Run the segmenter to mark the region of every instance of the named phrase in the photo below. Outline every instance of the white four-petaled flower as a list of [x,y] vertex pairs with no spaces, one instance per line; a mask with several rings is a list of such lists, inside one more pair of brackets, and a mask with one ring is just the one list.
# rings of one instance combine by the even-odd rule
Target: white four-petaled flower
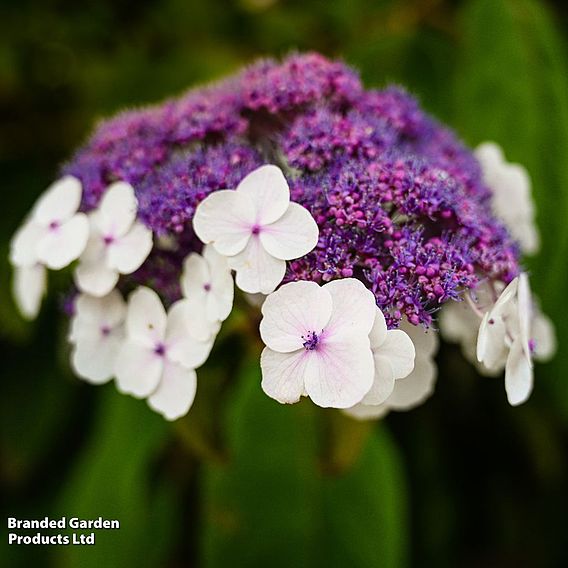
[[188,303],[188,311],[193,322],[194,330],[198,337],[205,339],[209,338],[211,334],[211,329],[228,317],[232,308],[234,296],[234,283],[226,258],[215,251],[211,245],[205,245],[202,255],[191,253],[184,261],[181,283],[182,292]]
[[302,206],[290,201],[289,187],[280,169],[272,165],[265,165],[253,171],[243,179],[235,190],[215,191],[200,203],[196,210],[193,223],[196,234],[205,243],[211,243],[217,252],[227,257],[231,268],[236,271],[236,285],[245,292],[269,294],[278,286],[284,277],[287,260],[298,258],[306,254],[316,246],[319,232],[317,225],[309,212]]
[[495,214],[503,220],[511,234],[519,243],[524,253],[531,254],[538,252],[539,246],[539,236],[535,221],[535,212],[531,194],[531,181],[527,171],[522,165],[507,162],[500,147],[492,142],[486,142],[477,147],[474,153],[481,165],[484,181],[493,193],[492,203]]
[[533,368],[530,343],[531,297],[527,274],[523,273],[511,281],[490,310],[485,313],[479,328],[477,347],[477,360],[482,363],[490,370],[500,370],[505,368],[505,386],[509,403],[513,405],[519,405],[527,400],[533,388]]
[[115,286],[119,278],[119,274],[130,274],[139,268],[152,249],[152,232],[136,219],[137,203],[133,188],[125,182],[116,182],[107,189],[97,210],[89,214],[90,234],[86,248],[80,258],[79,264],[75,272],[75,281],[80,290],[98,297],[108,294]]
[[167,314],[156,292],[141,286],[129,298],[126,320],[126,339],[118,355],[115,371],[118,389],[139,398],[148,397],[148,402],[151,408],[162,414],[169,420],[173,420],[187,413],[193,402],[196,390],[196,376],[195,369],[205,362],[213,345],[214,335],[207,342],[196,338],[191,329],[187,300],[181,300],[172,305]]
[[406,377],[395,380],[392,392],[385,401],[379,404],[366,404],[365,400],[351,408],[345,410],[344,412],[355,418],[362,420],[379,418],[385,415],[391,410],[398,411],[410,410],[423,403],[433,392],[437,374],[437,369],[433,358],[438,348],[438,335],[431,330],[427,331],[417,326],[404,322],[401,327],[409,337],[415,348],[414,368]]
[[78,212],[81,200],[82,188],[79,180],[71,176],[66,176],[49,187],[36,202],[29,216],[11,240],[10,260],[15,269],[13,290],[19,307],[25,316],[31,318],[37,315],[41,299],[45,291],[46,274],[45,267],[56,270],[62,269],[80,256],[86,245],[89,232],[89,224],[85,214]]
[[375,318],[376,307],[374,296],[360,281],[350,278],[331,282],[321,287],[313,282],[301,281],[286,284],[267,297],[262,307],[263,318],[260,325],[260,334],[266,346],[261,356],[262,386],[266,394],[282,403],[293,403],[298,401],[302,395],[309,396],[315,404],[324,407],[348,408],[360,401],[372,387],[375,367],[369,337]]
[[126,305],[121,295],[116,289],[102,299],[83,294],[79,295],[75,302],[75,312],[71,322],[71,328],[69,339],[73,346],[71,364],[77,375],[92,383],[99,384],[107,382],[113,377],[117,356],[124,339],[124,323],[126,312]]

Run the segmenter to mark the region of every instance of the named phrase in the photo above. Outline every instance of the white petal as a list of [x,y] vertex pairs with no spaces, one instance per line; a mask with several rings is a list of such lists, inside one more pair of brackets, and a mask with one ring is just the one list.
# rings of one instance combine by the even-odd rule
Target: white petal
[[122,346],[118,354],[115,366],[115,374],[118,390],[124,393],[140,398],[146,397],[156,389],[161,379],[164,366],[164,357],[157,355],[152,347],[131,341],[126,341]]
[[381,310],[377,306],[375,314],[375,319],[369,336],[371,347],[372,349],[376,349],[382,345],[386,339],[387,333],[387,327],[384,315]]
[[147,258],[152,248],[152,232],[142,224],[137,222],[124,236],[118,238],[108,246],[107,260],[108,266],[116,270],[122,274],[129,274],[137,270]]
[[534,356],[538,361],[545,362],[551,359],[555,354],[557,347],[557,343],[554,325],[550,319],[539,311],[536,311],[532,324],[532,337],[535,342],[535,349]]
[[532,367],[530,347],[529,343],[530,335],[530,327],[532,312],[532,302],[530,288],[527,273],[520,273],[517,294],[518,318],[521,346],[529,363]]
[[98,224],[101,231],[104,235],[118,237],[125,235],[129,230],[136,219],[137,203],[134,190],[130,184],[123,182],[116,182],[108,187],[103,197],[99,206]]
[[148,397],[148,403],[151,408],[162,415],[168,420],[175,420],[187,414],[193,403],[195,397],[197,385],[197,377],[194,369],[187,369],[180,365],[174,363],[168,362],[165,366],[162,379],[157,389]]
[[262,381],[262,388],[267,395],[281,403],[286,404],[290,404],[298,402],[304,391],[304,378],[308,355],[304,349],[289,353],[282,353],[276,352],[267,347],[263,351],[261,357]]
[[533,385],[533,373],[530,361],[525,354],[520,340],[516,339],[513,343],[506,363],[505,374],[505,386],[509,403],[513,406],[519,405],[525,402],[529,397],[532,391]]
[[43,265],[37,264],[32,266],[14,267],[13,286],[13,294],[19,310],[24,317],[29,320],[34,319],[38,314],[42,299],[46,291],[47,279],[47,271]]
[[65,267],[80,256],[84,250],[86,246],[89,234],[89,223],[86,215],[79,213],[55,229],[46,231],[38,244],[37,251],[38,260],[45,264],[51,269],[58,270]]
[[154,349],[157,344],[165,339],[167,320],[166,312],[158,295],[152,290],[146,287],[139,287],[131,294],[129,298],[126,322],[127,337],[148,346],[150,349]]
[[500,295],[491,311],[492,317],[501,316],[510,312],[515,302],[517,296],[519,281],[519,276],[509,283]]
[[196,368],[202,365],[207,359],[213,346],[215,336],[213,333],[213,329],[209,323],[207,338],[203,340],[197,338],[192,327],[191,312],[191,307],[187,300],[180,300],[172,305],[168,314],[168,321],[166,335],[166,341],[168,358],[173,361],[178,362],[189,368]]
[[405,331],[412,341],[414,345],[417,359],[420,357],[429,357],[434,356],[437,351],[439,346],[439,342],[437,333],[431,329],[427,330],[419,326],[412,325],[407,321],[403,321],[400,327],[401,330]]
[[373,383],[374,373],[374,362],[368,338],[339,342],[308,352],[308,361],[305,373],[305,390],[315,404],[322,407],[349,408],[360,402],[370,389]]
[[196,253],[192,253],[184,259],[182,276],[180,282],[183,294],[187,298],[194,298],[199,301],[204,301],[206,293],[204,286],[210,283],[211,277],[208,264],[204,257]]
[[104,261],[99,263],[92,263],[80,262],[74,273],[74,280],[79,290],[97,297],[101,297],[106,295],[114,289],[119,279],[119,275],[117,271],[107,267]]
[[368,405],[360,403],[352,407],[343,410],[344,413],[358,420],[366,420],[377,419],[385,416],[390,411],[389,407],[384,404],[374,405]]
[[76,374],[82,378],[94,384],[102,384],[110,380],[113,376],[118,354],[122,346],[124,338],[123,329],[118,329],[105,336],[99,334],[90,340],[80,340],[74,347],[72,357],[72,366]]
[[323,286],[323,289],[330,293],[332,300],[332,312],[330,320],[326,327],[326,337],[336,343],[353,337],[368,336],[374,324],[376,315],[376,305],[374,296],[359,280],[352,278],[333,281]]
[[433,392],[437,374],[437,368],[435,363],[432,359],[420,357],[416,359],[414,369],[410,375],[404,378],[395,381],[394,389],[392,393],[385,403],[388,407],[398,411],[409,410],[423,403]]
[[500,317],[492,318],[492,312],[487,312],[484,316],[479,329],[477,344],[477,357],[478,361],[484,364],[489,370],[502,368],[506,361],[508,351],[505,341],[506,328],[504,323]]
[[32,214],[35,220],[44,225],[48,225],[54,221],[62,222],[72,217],[77,211],[81,202],[82,186],[78,179],[71,176],[66,176],[51,185],[39,198],[34,207]]
[[277,166],[271,165],[265,165],[258,168],[246,176],[240,183],[237,188],[238,193],[247,195],[254,204],[256,211],[256,216],[255,221],[263,225],[272,223],[284,215],[288,207],[290,197],[288,184],[282,172]]
[[373,350],[375,357],[380,356],[387,358],[392,366],[395,380],[408,376],[413,371],[416,352],[414,345],[409,336],[403,330],[389,330],[387,334],[386,338],[382,345],[377,349]]
[[329,321],[332,308],[332,299],[330,295],[324,288],[320,288],[315,282],[301,281],[286,284],[267,297],[262,306],[263,319],[260,324],[260,334],[263,341],[272,350],[284,353],[302,349],[304,341],[303,336],[310,332],[315,332],[319,335]]
[[121,295],[117,290],[114,290],[106,296],[101,298],[93,297],[86,294],[80,294],[75,301],[75,318],[79,318],[86,323],[96,326],[103,326],[114,327],[123,322],[126,315],[126,305]]
[[10,262],[16,266],[32,266],[37,263],[38,258],[37,253],[38,243],[45,233],[45,228],[32,221],[27,221],[20,227],[14,235],[10,244]]
[[280,284],[284,277],[286,268],[286,262],[275,258],[268,253],[262,246],[258,237],[253,237],[249,241],[245,249],[237,255],[228,258],[229,264],[236,272],[236,283],[239,288],[245,292],[269,294]]
[[197,207],[193,220],[193,226],[196,234],[203,243],[211,243],[220,254],[231,256],[241,252],[247,244],[252,233],[252,228],[255,222],[255,211],[252,201],[246,196],[231,190],[221,190],[214,192],[204,199]]
[[471,338],[475,341],[479,327],[479,320],[465,301],[459,302],[451,301],[443,305],[439,319],[440,331],[444,339],[450,342],[461,343]]
[[383,403],[390,395],[393,391],[395,384],[395,379],[393,367],[388,359],[379,355],[374,355],[374,362],[375,366],[373,383],[371,388],[361,401],[362,404],[371,405],[377,405]]
[[230,268],[226,257],[223,256],[216,252],[212,246],[208,245],[204,247],[203,255],[209,265],[211,277],[211,289],[208,295],[207,306],[209,319],[214,318],[223,321],[228,317],[232,309],[234,297],[234,283]]
[[296,259],[303,256],[312,250],[317,244],[319,236],[319,230],[315,221],[307,209],[295,203],[290,203],[284,215],[272,224],[264,225],[259,235],[264,248],[274,257],[284,260]]

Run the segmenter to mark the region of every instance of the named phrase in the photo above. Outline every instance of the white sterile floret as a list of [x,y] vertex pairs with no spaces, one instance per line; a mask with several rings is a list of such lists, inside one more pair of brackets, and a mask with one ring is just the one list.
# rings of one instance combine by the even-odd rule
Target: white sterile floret
[[523,273],[509,284],[502,293],[495,304],[484,316],[479,328],[477,347],[477,360],[491,370],[500,370],[505,368],[505,386],[509,403],[516,406],[526,401],[530,395],[533,387],[533,369],[530,345],[531,298],[527,275]]
[[396,380],[391,394],[385,401],[379,404],[365,404],[365,399],[360,403],[344,411],[348,415],[361,420],[380,418],[392,410],[397,411],[405,411],[410,410],[423,403],[433,392],[437,374],[437,368],[433,358],[436,353],[439,344],[437,334],[431,330],[427,331],[420,327],[404,322],[401,326],[401,330],[407,334],[414,345],[415,351],[414,368],[407,376]]
[[375,367],[369,337],[375,318],[376,308],[374,296],[360,281],[350,278],[331,282],[321,287],[313,282],[303,281],[288,283],[267,297],[262,307],[263,318],[260,325],[260,334],[266,346],[261,355],[262,387],[266,394],[282,403],[295,403],[303,396],[309,396],[315,404],[324,407],[347,408],[359,402],[369,391],[373,383]]
[[27,319],[35,319],[39,311],[42,299],[45,294],[47,286],[47,270],[44,265],[38,263],[31,266],[14,267],[14,271],[12,289],[14,298],[21,314]]
[[189,307],[185,299],[173,304],[167,313],[156,293],[148,288],[140,287],[129,296],[126,320],[126,339],[118,355],[115,369],[117,384],[120,391],[141,398],[148,397],[148,405],[169,420],[173,420],[186,414],[193,403],[196,390],[196,376],[195,369],[204,363],[210,353],[215,337],[205,341],[196,338],[189,324],[191,320],[188,314]]
[[108,294],[115,286],[119,278],[119,274],[130,274],[139,268],[152,250],[152,232],[136,219],[137,203],[133,188],[128,183],[118,182],[111,185],[104,195],[98,208],[89,214],[90,234],[86,248],[75,271],[75,281],[80,290],[98,297]]
[[71,327],[69,339],[73,346],[71,362],[73,368],[77,375],[93,384],[101,384],[110,380],[114,375],[114,370],[118,353],[124,340],[124,322],[126,314],[126,305],[121,295],[116,289],[101,299],[84,294],[80,294],[75,301],[75,312],[71,322]]
[[391,394],[395,387],[395,381],[408,376],[414,368],[415,348],[409,336],[403,330],[388,330],[383,313],[377,308],[373,327],[370,334],[370,343],[374,359],[375,369],[373,385],[370,390],[361,401],[362,404],[377,405],[385,401]]
[[468,362],[474,365],[479,373],[484,376],[497,376],[501,370],[489,369],[479,362],[476,354],[478,333],[481,319],[479,314],[484,313],[494,305],[494,295],[502,291],[504,287],[498,282],[490,285],[484,281],[475,291],[466,291],[465,294],[470,294],[465,301],[452,301],[445,303],[440,313],[439,322],[441,335],[446,341],[460,344],[462,353]]
[[226,258],[215,251],[211,245],[205,245],[202,255],[191,253],[184,261],[181,282],[182,292],[188,303],[195,330],[199,337],[206,339],[211,336],[211,330],[217,323],[225,320],[229,315],[232,309],[234,296],[234,283]]
[[81,182],[72,176],[66,176],[49,187],[37,200],[29,216],[15,234],[10,244],[10,262],[15,267],[13,289],[18,306],[26,317],[32,318],[37,315],[41,299],[45,291],[46,278],[45,267],[56,270],[62,269],[80,256],[86,245],[89,232],[89,225],[86,215],[78,212],[82,193]]
[[193,222],[195,233],[205,243],[211,243],[217,252],[227,257],[231,268],[236,271],[236,285],[245,292],[269,294],[279,285],[285,275],[286,261],[304,256],[316,246],[319,233],[317,225],[309,212],[299,204],[291,202],[288,184],[280,169],[273,165],[265,165],[255,170],[244,178],[235,190],[215,191],[200,203],[196,210]]
[[495,214],[503,220],[511,234],[519,243],[524,253],[535,254],[539,248],[539,236],[535,221],[535,214],[531,191],[531,181],[526,169],[519,164],[507,162],[500,147],[492,142],[486,142],[477,147],[475,154],[481,166],[484,180],[493,193],[492,203]]

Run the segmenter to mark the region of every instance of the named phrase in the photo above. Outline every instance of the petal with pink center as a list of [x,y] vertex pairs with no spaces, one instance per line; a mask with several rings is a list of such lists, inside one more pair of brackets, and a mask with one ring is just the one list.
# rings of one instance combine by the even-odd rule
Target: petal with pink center
[[157,387],[161,379],[164,365],[164,357],[155,353],[153,348],[147,346],[133,341],[128,341],[122,345],[117,357],[115,367],[115,373],[118,390],[124,393],[133,395],[138,398],[143,398],[151,394]]
[[37,250],[37,258],[49,268],[55,270],[62,269],[80,256],[84,250],[86,246],[89,234],[89,223],[86,215],[79,213],[52,230],[47,230],[38,243]]
[[374,375],[374,362],[368,338],[352,339],[323,346],[309,353],[316,356],[309,356],[305,374],[305,390],[315,404],[322,407],[349,408],[360,402],[372,387]]
[[118,238],[108,246],[107,259],[108,266],[123,274],[130,274],[138,269],[146,259],[151,251],[153,243],[151,231],[141,223],[137,223],[123,236]]
[[319,234],[318,226],[307,209],[295,203],[290,203],[284,215],[272,224],[263,226],[259,235],[262,245],[272,256],[284,260],[296,259],[305,255],[317,245]]
[[302,349],[305,340],[301,337],[313,332],[319,335],[326,326],[331,316],[332,306],[332,300],[329,293],[314,282],[299,281],[286,284],[267,297],[262,306],[263,319],[260,324],[260,332],[262,340],[272,350],[284,353]]
[[255,208],[250,198],[246,195],[240,194],[232,190],[220,190],[212,193],[198,205],[193,220],[193,226],[196,234],[203,243],[212,243],[216,251],[225,256],[232,256],[241,252],[246,246],[252,234],[252,228],[255,223]]
[[263,226],[274,222],[284,215],[288,207],[290,197],[288,184],[282,172],[277,166],[271,165],[264,165],[249,173],[240,183],[237,188],[238,193],[249,197],[255,208],[256,213],[255,221]]
[[280,284],[284,277],[286,268],[286,262],[276,258],[269,254],[263,247],[257,235],[251,238],[243,251],[236,255],[228,258],[229,266],[236,271],[236,284],[243,292],[269,294]]

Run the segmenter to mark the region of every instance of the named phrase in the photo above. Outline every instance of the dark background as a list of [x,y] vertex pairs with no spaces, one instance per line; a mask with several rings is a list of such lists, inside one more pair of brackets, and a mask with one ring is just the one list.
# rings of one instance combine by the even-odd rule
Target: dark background
[[[568,146],[567,4],[526,0],[299,1],[263,0],[18,1],[0,3],[0,151],[3,201],[0,207],[0,476],[3,517],[36,518],[66,516],[118,518],[121,531],[98,531],[96,547],[8,547],[6,522],[0,518],[0,558],[4,566],[322,566],[551,567],[568,565],[568,364],[562,344],[567,338]],[[58,311],[66,275],[53,275],[50,295],[37,322],[27,325],[16,313],[9,294],[8,240],[39,193],[56,177],[59,165],[80,145],[98,119],[129,106],[155,101],[224,75],[260,56],[285,54],[292,50],[317,50],[357,66],[368,87],[400,82],[417,95],[427,109],[450,125],[472,146],[490,138],[502,144],[508,158],[525,164],[532,175],[543,244],[541,255],[526,263],[545,311],[555,320],[561,348],[554,362],[537,368],[535,393],[527,404],[514,409],[507,406],[502,379],[479,378],[453,346],[445,345],[438,359],[440,372],[436,395],[421,408],[369,425],[354,423],[336,412],[316,410],[307,402],[283,408],[260,394],[257,365],[239,356],[253,340],[238,313],[202,374],[196,405],[186,419],[168,425],[140,402],[117,394],[113,386],[92,388],[73,377],[67,365],[66,323]]]

